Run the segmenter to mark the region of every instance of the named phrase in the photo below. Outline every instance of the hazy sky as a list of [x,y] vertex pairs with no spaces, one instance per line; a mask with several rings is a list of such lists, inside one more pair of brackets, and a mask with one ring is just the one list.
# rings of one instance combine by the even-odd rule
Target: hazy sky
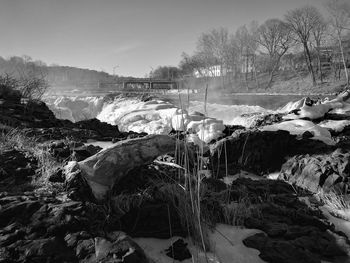
[[35,59],[39,59],[49,64],[54,63],[71,66],[101,70],[112,73],[114,66],[117,75],[126,75],[143,76],[159,65],[178,65],[182,52],[190,53],[194,50],[198,36],[203,32],[222,26],[233,32],[241,25],[248,24],[253,20],[260,22],[273,17],[282,18],[286,11],[309,3],[320,7],[322,0],[152,0],[0,0],[0,56],[6,58],[13,55],[28,55]]

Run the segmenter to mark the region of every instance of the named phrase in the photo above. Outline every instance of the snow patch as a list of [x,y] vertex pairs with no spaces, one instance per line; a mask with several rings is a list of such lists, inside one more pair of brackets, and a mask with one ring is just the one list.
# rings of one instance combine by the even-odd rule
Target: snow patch
[[[241,242],[246,238],[262,231],[253,229],[246,229],[239,227],[222,224],[218,224],[212,232],[209,232],[209,236],[211,252],[205,253],[197,247],[192,244],[188,239],[184,239],[185,242],[189,244],[188,247],[192,255],[192,259],[188,259],[180,262],[187,263],[193,263],[191,262],[201,263],[261,263],[265,262],[257,256],[261,253],[258,250],[247,247]],[[165,254],[165,250],[174,242],[179,238],[177,236],[170,239],[164,240],[152,238],[135,238],[134,240],[145,252],[148,257],[155,262],[170,263],[179,262],[169,257]]]

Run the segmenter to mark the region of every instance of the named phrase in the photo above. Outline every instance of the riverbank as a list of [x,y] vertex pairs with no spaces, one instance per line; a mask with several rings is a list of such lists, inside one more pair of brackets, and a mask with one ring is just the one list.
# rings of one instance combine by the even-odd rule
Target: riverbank
[[[144,133],[121,131],[117,126],[104,123],[95,119],[75,122],[57,119],[44,103],[24,104],[5,102],[0,106],[4,115],[0,120],[3,131],[0,146],[1,169],[0,186],[0,261],[7,262],[93,262],[119,259],[123,262],[149,262],[160,260],[164,262],[239,262],[346,262],[349,258],[349,237],[341,233],[323,216],[322,208],[348,196],[347,187],[349,181],[348,162],[350,153],[348,116],[343,104],[330,104],[339,110],[314,121],[298,120],[290,122],[283,119],[288,114],[268,112],[239,117],[249,121],[249,127],[225,125],[218,135],[205,143],[187,139],[197,134],[199,139],[203,139],[196,129],[185,129],[180,125],[165,134],[148,135]],[[139,116],[148,116],[142,126],[151,125],[160,111],[175,108],[167,104],[151,101],[138,102],[139,108],[116,120],[116,124],[125,125],[124,121],[139,121]],[[105,149],[88,144],[91,140],[109,142],[110,146]],[[305,112],[302,102],[289,105],[290,110]],[[207,116],[189,114],[190,121],[205,120]],[[288,124],[289,131],[280,130],[273,125]],[[332,214],[344,208],[334,206]],[[110,113],[118,114],[121,104]],[[278,180],[267,179],[277,173]],[[343,125],[334,125],[340,120]]]

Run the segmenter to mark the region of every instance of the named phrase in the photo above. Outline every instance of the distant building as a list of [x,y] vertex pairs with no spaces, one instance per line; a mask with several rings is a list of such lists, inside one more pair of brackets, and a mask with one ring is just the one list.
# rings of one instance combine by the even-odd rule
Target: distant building
[[249,73],[253,72],[254,68],[254,63],[255,55],[253,54],[243,54],[241,60],[241,73]]
[[221,65],[214,65],[206,68],[196,69],[195,69],[193,73],[194,77],[198,78],[203,77],[215,77],[226,76],[228,72],[227,68],[225,67],[224,66],[221,70]]

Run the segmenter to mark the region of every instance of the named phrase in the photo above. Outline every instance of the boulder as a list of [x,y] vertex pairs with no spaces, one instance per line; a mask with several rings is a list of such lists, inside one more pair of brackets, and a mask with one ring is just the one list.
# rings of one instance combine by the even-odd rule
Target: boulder
[[337,149],[331,153],[310,155],[309,154],[303,155],[298,155],[291,158],[282,166],[281,171],[278,178],[289,182],[305,189],[311,192],[316,193],[321,189],[326,192],[330,191],[335,191],[339,193],[343,193],[348,188],[349,182],[350,162],[349,164],[350,151],[348,150]]
[[96,262],[117,262],[140,263],[148,263],[149,261],[141,247],[128,236],[121,232],[119,233],[114,233],[116,238],[112,237],[113,242],[107,240],[107,239],[99,237],[95,238],[95,256]]
[[293,156],[298,154],[315,153],[326,153],[334,150],[334,146],[325,144],[323,142],[311,139],[306,136],[300,136],[292,135],[287,131],[277,130],[279,131],[241,130],[236,130],[232,135],[210,145],[210,163],[214,177],[222,177],[228,174],[235,174],[241,169],[255,173],[259,175],[279,171],[287,156]]
[[103,199],[108,191],[112,189],[115,183],[126,175],[130,171],[134,168],[146,164],[150,163],[157,157],[164,154],[175,151],[176,145],[176,140],[166,135],[150,135],[142,138],[133,139],[117,142],[113,147],[107,148],[92,156],[80,162],[79,165],[83,176],[87,181],[94,195],[98,199]]
[[228,170],[228,174],[234,174],[241,169],[249,170],[259,174],[270,171],[271,172],[277,170],[283,163],[286,150],[289,144],[290,136],[288,132],[281,131],[273,132],[266,131],[262,132],[255,131],[238,133],[238,135],[225,138],[216,143],[211,146],[211,163],[214,176],[218,176],[221,177],[221,174],[226,174],[226,167]]
[[187,243],[185,243],[183,239],[178,239],[178,240],[171,244],[171,246],[167,249],[165,251],[167,256],[176,260],[182,261],[188,259],[192,258],[192,256],[188,248],[187,247]]

